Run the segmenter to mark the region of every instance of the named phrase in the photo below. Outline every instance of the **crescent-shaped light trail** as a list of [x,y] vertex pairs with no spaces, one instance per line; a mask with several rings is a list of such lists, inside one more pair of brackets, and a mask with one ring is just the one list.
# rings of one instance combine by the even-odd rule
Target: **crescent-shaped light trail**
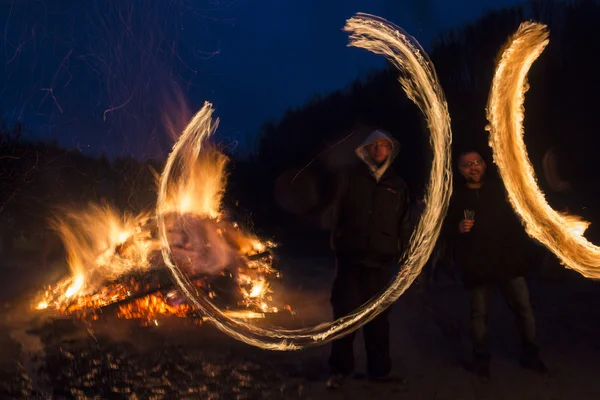
[[549,42],[549,33],[546,25],[533,22],[526,22],[521,24],[516,33],[510,38],[497,66],[488,101],[487,112],[490,145],[493,150],[493,155],[513,208],[522,220],[528,234],[551,250],[563,264],[588,278],[600,279],[600,248],[589,242],[583,235],[589,223],[576,216],[557,212],[548,203],[538,186],[533,167],[529,159],[523,137],[524,96],[529,87],[527,81],[527,75],[530,68]]
[[426,194],[426,206],[418,225],[412,235],[408,248],[403,256],[400,271],[388,288],[352,313],[335,321],[300,329],[284,329],[260,326],[250,322],[229,317],[205,296],[196,292],[184,274],[173,262],[167,236],[165,220],[165,209],[171,182],[179,173],[179,179],[185,179],[186,170],[185,165],[198,157],[206,140],[213,133],[212,106],[208,103],[196,114],[175,144],[160,178],[157,206],[157,219],[162,255],[176,282],[193,307],[209,318],[220,330],[237,339],[248,344],[271,350],[296,350],[304,347],[322,344],[350,333],[374,318],[400,297],[419,274],[432,251],[440,232],[451,194],[452,177],[450,155],[451,135],[450,120],[447,104],[432,64],[424,51],[414,39],[398,27],[380,18],[365,14],[358,14],[348,20],[344,30],[350,34],[350,46],[358,47],[385,56],[403,73],[399,80],[408,97],[420,108],[427,122],[433,156],[430,176]]

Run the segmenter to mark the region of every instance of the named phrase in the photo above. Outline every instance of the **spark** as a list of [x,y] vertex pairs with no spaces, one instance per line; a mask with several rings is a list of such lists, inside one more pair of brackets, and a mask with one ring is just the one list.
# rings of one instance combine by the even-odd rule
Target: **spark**
[[103,121],[106,121],[108,113],[113,112],[126,106],[132,99],[134,95],[134,92],[123,104],[116,106],[110,108],[104,111],[103,116]]
[[[40,106],[44,103],[49,94],[53,99],[55,104],[59,110],[61,114],[63,114],[63,110],[58,101],[54,93],[53,89],[56,81],[62,69],[68,62],[72,53],[74,52],[72,48],[65,56],[59,65],[58,68],[53,77],[49,88],[41,88],[42,91],[46,91],[47,93],[41,101]],[[69,81],[63,86],[66,87],[72,78],[69,72]]]
[[40,90],[48,92],[48,94],[50,94],[56,106],[62,115],[63,111],[63,110],[58,101],[56,97],[52,88],[41,88]]
[[354,131],[351,132],[351,133],[334,144],[328,148],[324,150],[312,159],[309,162],[309,163],[299,170],[295,175],[291,181],[292,185],[293,184],[299,175],[311,165],[315,161],[321,156],[332,149],[336,147],[354,135]]
[[576,216],[558,212],[551,208],[537,184],[533,167],[529,159],[523,137],[524,95],[528,89],[527,74],[532,64],[539,56],[549,42],[549,33],[546,25],[533,22],[527,22],[520,25],[517,31],[509,40],[496,69],[489,97],[487,111],[489,138],[495,161],[507,190],[512,207],[522,220],[528,234],[551,250],[563,264],[588,278],[600,279],[600,248],[587,241],[583,235],[589,223]]
[[156,215],[162,255],[182,293],[187,297],[189,304],[198,310],[219,329],[236,339],[252,345],[271,350],[297,350],[305,347],[319,345],[348,334],[374,318],[401,296],[419,274],[428,258],[439,235],[450,197],[452,180],[450,160],[451,128],[446,100],[431,62],[424,51],[413,38],[398,27],[380,18],[364,14],[359,14],[346,22],[345,31],[350,33],[350,46],[362,48],[385,56],[400,70],[406,73],[398,78],[407,95],[422,111],[429,127],[433,158],[426,198],[426,206],[418,225],[412,235],[408,248],[402,258],[404,262],[395,280],[381,294],[350,314],[335,321],[312,327],[293,330],[259,326],[248,321],[233,318],[213,304],[207,296],[197,296],[188,278],[172,260],[165,219],[168,206],[170,182],[177,172],[176,165],[184,165],[200,153],[201,148],[216,128],[212,123],[212,105],[208,103],[194,116],[174,146],[160,179]]
[[14,53],[11,59],[6,62],[6,66],[7,66],[14,61],[17,57],[17,56],[21,54],[23,47],[35,38],[35,29],[32,29],[30,38],[23,42],[16,48],[15,47]]

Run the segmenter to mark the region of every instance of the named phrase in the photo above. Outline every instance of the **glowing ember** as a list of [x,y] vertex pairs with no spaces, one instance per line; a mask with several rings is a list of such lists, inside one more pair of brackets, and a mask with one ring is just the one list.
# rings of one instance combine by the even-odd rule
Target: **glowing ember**
[[154,322],[157,315],[161,315],[182,317],[186,317],[190,314],[191,310],[187,304],[177,305],[169,305],[161,294],[150,295],[143,298],[134,300],[125,305],[119,307],[117,315],[119,317],[129,319],[138,319],[150,322]]
[[258,319],[265,318],[265,314],[251,311],[226,311],[225,313],[232,318],[241,319]]
[[566,266],[575,270],[588,278],[600,279],[600,248],[587,241],[583,235],[589,223],[576,216],[557,212],[550,207],[537,184],[533,167],[529,159],[523,138],[524,94],[528,88],[526,77],[532,64],[542,52],[549,41],[547,27],[543,24],[528,22],[522,24],[514,35],[510,39],[497,67],[488,101],[487,116],[489,122],[490,142],[498,168],[509,195],[510,203],[521,218],[529,235],[542,243],[555,254]]

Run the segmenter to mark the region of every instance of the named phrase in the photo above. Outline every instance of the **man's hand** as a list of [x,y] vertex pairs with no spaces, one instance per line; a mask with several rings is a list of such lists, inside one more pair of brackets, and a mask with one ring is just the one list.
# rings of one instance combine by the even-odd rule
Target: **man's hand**
[[462,233],[466,233],[470,232],[474,224],[474,220],[462,220],[459,224],[459,232]]

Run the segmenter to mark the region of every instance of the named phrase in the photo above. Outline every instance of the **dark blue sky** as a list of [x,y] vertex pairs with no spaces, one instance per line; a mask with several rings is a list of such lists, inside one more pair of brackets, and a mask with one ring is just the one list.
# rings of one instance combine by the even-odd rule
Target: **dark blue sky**
[[[519,3],[511,0],[288,0],[241,0],[233,1],[199,0],[147,1],[143,0],[5,1],[0,2],[0,79],[0,112],[8,122],[21,119],[36,138],[58,141],[61,145],[78,148],[87,153],[152,157],[167,151],[171,142],[164,125],[167,119],[178,128],[206,100],[211,101],[221,122],[217,138],[234,146],[239,142],[238,152],[243,153],[263,122],[281,117],[287,108],[300,106],[311,97],[341,88],[371,70],[383,66],[383,58],[347,46],[347,35],[341,31],[346,19],[360,11],[379,15],[399,25],[417,38],[426,49],[430,41],[440,30],[458,26],[473,20],[486,11]],[[190,112],[183,112],[185,103]]]

